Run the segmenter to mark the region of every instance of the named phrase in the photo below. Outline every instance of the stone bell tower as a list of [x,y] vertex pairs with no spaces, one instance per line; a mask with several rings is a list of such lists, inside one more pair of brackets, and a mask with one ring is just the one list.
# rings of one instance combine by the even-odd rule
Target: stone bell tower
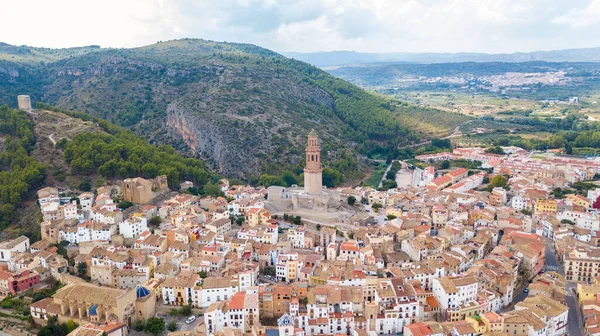
[[322,172],[320,156],[321,149],[318,143],[318,136],[314,129],[312,129],[308,136],[308,144],[306,148],[306,165],[304,171],[304,189],[307,194],[314,195],[320,195],[322,191]]

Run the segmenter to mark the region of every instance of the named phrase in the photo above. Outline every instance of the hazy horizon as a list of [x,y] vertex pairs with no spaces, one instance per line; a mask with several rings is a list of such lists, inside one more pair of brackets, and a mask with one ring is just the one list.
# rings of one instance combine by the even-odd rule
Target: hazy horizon
[[416,52],[454,53],[461,52],[494,53],[510,53],[599,47],[600,36],[591,32],[600,30],[600,0],[573,0],[568,2],[561,0],[306,0],[301,2],[292,0],[222,0],[218,2],[206,0],[133,0],[124,2],[115,0],[97,1],[59,0],[50,2],[39,0],[5,1],[0,4],[0,11],[11,14],[0,22],[0,40],[10,44],[57,48],[91,45],[106,47],[137,47],[161,41],[187,37],[254,44],[280,52],[322,52],[350,50],[363,53]]

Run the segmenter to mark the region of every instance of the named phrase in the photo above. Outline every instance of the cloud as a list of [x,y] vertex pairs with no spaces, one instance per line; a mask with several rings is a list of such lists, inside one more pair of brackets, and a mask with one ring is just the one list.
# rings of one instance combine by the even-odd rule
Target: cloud
[[600,0],[593,0],[584,8],[573,8],[563,15],[557,17],[552,20],[553,23],[569,25],[576,28],[587,27],[600,23]]
[[10,43],[52,47],[62,47],[95,44],[113,47],[139,46],[173,38],[193,37],[217,40],[253,43],[279,51],[306,51],[353,50],[368,52],[407,51],[447,51],[508,52],[600,46],[600,36],[594,33],[600,25],[600,0],[316,0],[89,0],[21,0],[0,2],[0,12],[8,13],[0,23],[0,40]]

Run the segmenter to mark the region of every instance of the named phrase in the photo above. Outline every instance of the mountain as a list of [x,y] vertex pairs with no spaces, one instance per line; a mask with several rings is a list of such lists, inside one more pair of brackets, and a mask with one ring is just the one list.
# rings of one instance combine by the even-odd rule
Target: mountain
[[62,110],[47,105],[28,113],[10,109],[5,105],[0,107],[0,229],[3,235],[14,236],[25,234],[33,238],[39,236],[39,224],[41,217],[35,194],[37,190],[46,186],[58,187],[67,193],[71,190],[87,191],[91,186],[138,176],[153,178],[159,175],[166,175],[170,189],[177,189],[181,181],[193,181],[196,191],[203,195],[209,194],[218,196],[220,189],[211,182],[218,181],[219,176],[210,174],[202,161],[181,156],[168,146],[152,146],[140,137],[107,121],[92,117],[87,114]]
[[559,62],[600,62],[600,48],[583,48],[579,49],[572,49],[545,51],[525,52],[502,54],[470,53],[412,53],[408,52],[388,53],[361,53],[350,51],[317,52],[311,53],[289,52],[282,54],[288,57],[300,60],[314,65],[320,67],[333,67],[347,65],[357,65],[371,63],[406,62],[413,63],[440,63],[463,62],[525,62],[536,61]]
[[[428,135],[420,131],[446,134],[466,118],[454,116],[449,124],[437,117],[445,112],[417,107],[391,98],[372,94],[306,63],[287,58],[272,51],[248,44],[224,43],[192,39],[183,39],[130,49],[103,49],[92,47],[52,53],[55,59],[32,63],[30,56],[0,61],[0,102],[14,106],[16,94],[29,94],[35,102],[44,102],[64,108],[82,111],[129,128],[155,144],[171,144],[177,149],[203,159],[217,171],[227,176],[256,181],[261,173],[278,174],[286,168],[298,175],[302,173],[304,147],[308,131],[314,127],[323,140],[323,157],[325,165],[345,173],[348,181],[359,179],[365,173],[356,161],[358,153],[376,158],[392,155],[398,146]],[[31,55],[48,57],[49,52],[31,48]],[[406,119],[417,121],[414,128],[403,124]]]
[[56,49],[31,47],[27,46],[16,46],[1,42],[0,43],[0,60],[30,64],[33,65],[38,64],[43,65],[44,63],[51,62],[67,58],[74,57],[101,50],[100,46],[91,46],[71,48]]

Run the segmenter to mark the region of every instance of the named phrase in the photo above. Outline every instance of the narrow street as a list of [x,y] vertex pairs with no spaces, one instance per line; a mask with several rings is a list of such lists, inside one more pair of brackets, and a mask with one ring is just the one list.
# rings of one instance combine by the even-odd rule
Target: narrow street
[[[567,282],[566,289],[566,299],[569,310],[568,315],[568,335],[573,336],[584,336],[583,327],[583,319],[582,319],[575,291],[576,287],[576,283],[572,282]],[[546,264],[544,268],[545,271],[554,271],[564,276],[564,271],[557,258],[553,247],[550,241],[546,239]]]

